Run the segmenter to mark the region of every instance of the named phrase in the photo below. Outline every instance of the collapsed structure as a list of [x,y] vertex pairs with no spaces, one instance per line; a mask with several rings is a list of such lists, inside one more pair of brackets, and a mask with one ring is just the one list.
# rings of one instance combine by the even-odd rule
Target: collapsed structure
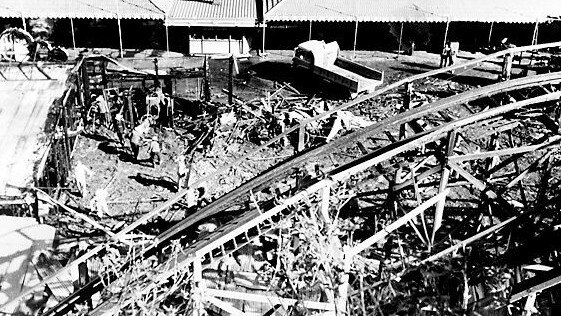
[[[532,62],[527,52],[560,47],[560,42],[512,49],[403,79],[345,103],[327,104],[329,100],[283,94],[283,90],[296,90],[285,84],[265,99],[248,102],[237,100],[229,107],[219,104],[214,112],[205,111],[200,125],[213,125],[198,134],[185,154],[222,132],[227,146],[229,139],[249,134],[259,145],[192,182],[155,208],[116,229],[92,219],[92,213],[48,197],[46,202],[76,216],[77,222],[101,234],[99,242],[82,250],[64,265],[43,255],[34,265],[55,267],[41,276],[42,280],[1,305],[2,311],[12,311],[38,291],[52,301],[42,314],[86,313],[95,315],[124,313],[241,314],[413,314],[476,312],[489,314],[515,307],[526,314],[543,297],[536,294],[559,284],[557,244],[542,242],[557,237],[557,172],[559,136],[559,109],[561,74],[554,72],[503,81],[440,98],[423,96],[417,92],[429,78],[474,67],[507,54],[520,54],[521,62]],[[81,59],[68,74],[71,84],[57,82],[64,96],[54,111],[64,117],[52,134],[53,144],[62,146],[63,154],[53,151],[54,173],[70,169],[71,135],[80,128],[74,122],[76,106],[89,107],[93,93],[120,102],[131,130],[137,117],[133,87],[145,85],[145,81],[160,82],[154,75],[125,67],[101,55]],[[282,142],[278,151],[293,147],[296,154],[289,157],[271,156],[269,164],[254,165],[255,156]],[[114,96],[107,89],[108,64],[116,65],[119,79],[131,81],[116,88]],[[201,187],[207,181],[207,191],[218,192],[213,200],[191,202],[193,189]],[[179,218],[168,227],[157,228],[156,221],[165,211]],[[61,191],[67,183],[66,173],[50,178],[53,187]],[[234,177],[238,182],[227,192],[220,192],[220,180]],[[368,120],[353,119],[352,108],[371,114]],[[36,192],[41,185],[24,183],[19,188]],[[382,111],[375,118],[368,106]],[[552,291],[550,301],[560,299]],[[67,284],[77,281],[77,290]]]

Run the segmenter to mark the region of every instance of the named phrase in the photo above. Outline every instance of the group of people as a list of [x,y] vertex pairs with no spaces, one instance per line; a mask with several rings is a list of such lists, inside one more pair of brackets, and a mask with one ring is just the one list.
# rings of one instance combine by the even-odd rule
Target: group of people
[[[123,115],[125,109],[121,94],[112,95],[107,93],[110,103],[106,99],[105,95],[98,95],[92,94],[92,102],[90,107],[95,109],[99,116],[99,123],[104,126],[113,130],[117,137],[119,142],[123,148],[126,147],[125,140],[127,134],[130,144],[130,148],[132,155],[134,161],[138,161],[139,152],[141,147],[148,144],[148,152],[150,156],[150,161],[153,167],[160,164],[161,158],[161,148],[160,141],[157,135],[146,137],[152,124],[161,117],[160,108],[162,104],[166,104],[165,109],[169,101],[162,92],[161,87],[155,87],[153,92],[148,94],[146,98],[147,106],[147,114],[138,126],[134,127],[130,133],[126,134],[126,124]],[[95,121],[93,121],[94,129],[95,131]],[[170,115],[166,113],[166,117]]]

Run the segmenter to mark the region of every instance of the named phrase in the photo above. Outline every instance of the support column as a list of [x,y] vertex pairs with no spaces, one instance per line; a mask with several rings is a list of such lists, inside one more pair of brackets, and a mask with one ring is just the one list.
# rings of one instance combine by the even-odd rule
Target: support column
[[168,27],[167,16],[166,19],[164,23],[165,24],[165,28],[166,44],[166,49],[168,53],[170,52],[169,35],[169,31]]
[[[445,155],[444,160],[442,163],[442,172],[440,180],[439,189],[439,194],[445,191],[448,185],[448,181],[450,176],[450,168],[448,165],[448,159],[453,153],[454,148],[456,143],[456,132],[451,130],[448,134],[448,141]],[[436,203],[435,216],[432,235],[430,244],[433,245],[436,232],[441,226],[446,196],[445,196]]]
[[353,52],[353,58],[356,58],[356,47],[357,41],[358,23],[358,18],[355,18],[355,30],[354,35]]
[[120,55],[119,53],[120,58],[123,58],[123,52],[122,35],[122,31],[120,14],[119,5],[120,0],[116,0],[117,6],[117,20],[118,24],[119,40],[119,49]]
[[229,71],[228,90],[228,104],[231,105],[233,104],[233,72],[234,58],[232,54],[230,54],[229,59]]
[[309,25],[309,40],[311,40],[312,36],[312,21],[310,18]]
[[73,47],[74,51],[76,49],[75,32],[73,20],[73,18],[70,18],[71,27],[71,31]]
[[402,38],[403,31],[403,27],[404,25],[402,21],[401,24],[399,40],[398,49],[398,53],[397,55],[399,56],[401,52]]
[[200,260],[203,259],[197,256],[193,263],[193,275],[192,279],[193,285],[193,304],[194,302],[193,311],[193,316],[199,316],[204,315],[203,304],[203,293],[202,266]]
[[540,22],[536,21],[535,28],[534,28],[532,40],[531,45],[535,45],[537,44],[538,32],[539,23]]
[[123,58],[123,50],[122,37],[122,33],[121,22],[120,17],[118,17],[118,21],[119,39],[119,54],[120,58]]
[[488,45],[492,44],[491,43],[492,34],[494,23],[495,22],[491,22],[491,24],[488,37]]
[[330,201],[330,192],[331,186],[329,185],[330,186],[325,186],[321,191],[321,198],[320,213],[325,223],[330,223],[329,209]]
[[444,38],[443,43],[443,48],[446,45],[448,33],[450,21],[449,22],[449,18],[447,18],[447,20],[446,25]]
[[265,48],[266,34],[266,26],[265,21],[262,26],[262,53],[264,56],[265,52]]

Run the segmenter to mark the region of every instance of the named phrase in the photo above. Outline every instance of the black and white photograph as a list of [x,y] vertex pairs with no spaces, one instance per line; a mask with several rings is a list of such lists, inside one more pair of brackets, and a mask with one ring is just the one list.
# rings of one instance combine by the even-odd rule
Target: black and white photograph
[[0,0],[0,316],[561,316],[561,0]]

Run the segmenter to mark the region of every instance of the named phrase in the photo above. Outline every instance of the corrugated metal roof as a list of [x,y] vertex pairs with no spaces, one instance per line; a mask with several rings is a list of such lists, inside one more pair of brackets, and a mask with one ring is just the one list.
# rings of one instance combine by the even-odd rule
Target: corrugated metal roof
[[118,14],[122,19],[164,19],[164,11],[154,4],[153,0],[0,0],[0,17],[6,17],[17,18],[21,17],[30,18],[85,18],[89,19],[102,18],[117,18]]
[[168,15],[168,21],[169,25],[204,26],[212,25],[237,26],[255,26],[257,17],[257,12],[255,0],[228,0],[206,1],[198,1],[176,0],[173,5]]
[[[256,26],[258,14],[257,9],[256,0],[211,0],[207,1],[199,0],[175,0],[168,14],[168,25],[179,26],[225,26],[252,27]],[[283,0],[263,0],[265,13],[266,12]]]
[[531,23],[546,21],[548,16],[559,16],[561,12],[561,0],[540,0],[539,5],[527,0],[386,0],[284,0],[266,14],[267,21],[355,21],[388,22],[435,22],[456,21],[481,22],[504,22]]

